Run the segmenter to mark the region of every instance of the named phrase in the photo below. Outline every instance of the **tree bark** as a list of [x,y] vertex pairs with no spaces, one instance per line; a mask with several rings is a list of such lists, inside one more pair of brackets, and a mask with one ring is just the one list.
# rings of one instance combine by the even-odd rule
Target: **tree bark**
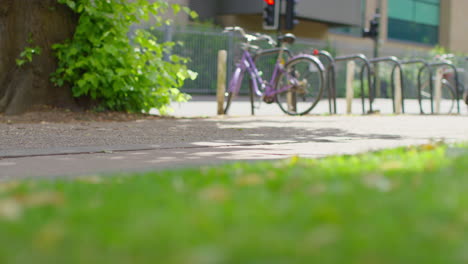
[[[50,74],[55,71],[57,64],[51,46],[72,37],[77,23],[77,16],[64,5],[58,4],[56,0],[0,0],[0,113],[11,114],[19,114],[26,111],[35,105],[48,105],[61,107],[72,108],[76,106],[69,87],[58,87],[50,82]],[[16,66],[16,59],[20,58],[20,54],[27,46],[32,47],[40,46],[42,53],[34,56],[32,62],[27,62],[21,66]],[[32,39],[32,43],[28,43],[28,39]]]

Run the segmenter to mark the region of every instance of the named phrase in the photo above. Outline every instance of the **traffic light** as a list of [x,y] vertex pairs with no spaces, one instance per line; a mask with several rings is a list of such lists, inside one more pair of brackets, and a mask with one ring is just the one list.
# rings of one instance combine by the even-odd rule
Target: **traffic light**
[[266,30],[277,30],[279,26],[280,6],[280,1],[282,0],[264,0],[265,4],[264,6],[263,21],[263,28]]
[[378,39],[379,31],[380,14],[379,16],[378,12],[375,16],[374,14],[374,18],[369,21],[370,25],[369,29],[364,30],[363,33],[363,37],[367,37],[371,38],[375,40]]
[[286,8],[285,25],[285,29],[290,30],[292,30],[297,23],[298,25],[298,21],[296,18],[295,6],[297,2],[297,0],[286,0]]

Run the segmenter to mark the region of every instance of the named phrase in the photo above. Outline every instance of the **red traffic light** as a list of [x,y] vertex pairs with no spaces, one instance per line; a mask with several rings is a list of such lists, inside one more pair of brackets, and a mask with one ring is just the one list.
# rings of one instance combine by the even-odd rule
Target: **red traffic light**
[[264,0],[264,2],[265,2],[269,5],[274,5],[275,4],[275,0]]

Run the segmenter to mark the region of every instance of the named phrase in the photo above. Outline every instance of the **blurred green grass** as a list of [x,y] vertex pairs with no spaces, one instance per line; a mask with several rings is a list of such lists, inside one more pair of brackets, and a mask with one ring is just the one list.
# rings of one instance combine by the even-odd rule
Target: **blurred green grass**
[[435,144],[396,149],[354,156],[342,156],[313,160],[294,157],[279,162],[237,163],[214,167],[156,172],[99,176],[93,175],[72,179],[9,181],[0,183],[0,263],[227,263],[421,263],[468,263],[468,149],[466,145],[451,146]]

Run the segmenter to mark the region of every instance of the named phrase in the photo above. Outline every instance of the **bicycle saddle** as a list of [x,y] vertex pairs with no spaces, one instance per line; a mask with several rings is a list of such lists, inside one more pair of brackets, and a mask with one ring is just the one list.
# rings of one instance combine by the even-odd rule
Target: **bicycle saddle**
[[294,34],[291,33],[287,33],[283,35],[278,37],[278,39],[281,43],[282,42],[289,44],[293,44],[294,43],[296,38]]

